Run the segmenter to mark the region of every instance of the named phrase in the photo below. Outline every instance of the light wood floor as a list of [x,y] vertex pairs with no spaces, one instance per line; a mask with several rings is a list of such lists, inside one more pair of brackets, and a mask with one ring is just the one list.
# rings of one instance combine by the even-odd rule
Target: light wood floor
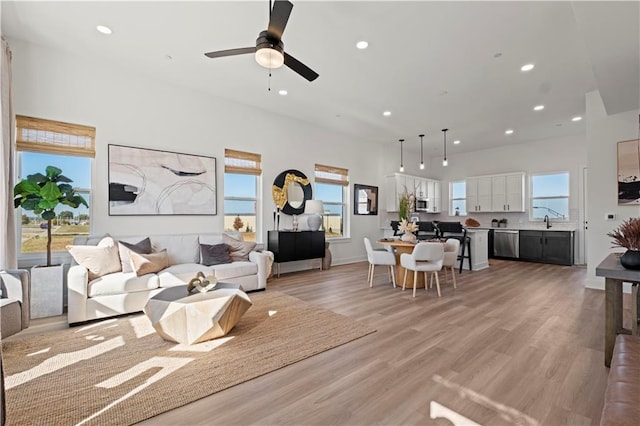
[[[201,424],[288,424],[293,425],[452,424],[443,420],[430,420],[431,409],[441,406],[482,425],[532,425],[597,424],[601,413],[607,373],[603,359],[604,292],[584,288],[586,268],[492,260],[490,269],[458,275],[458,290],[442,280],[442,297],[438,298],[435,290],[419,290],[414,300],[410,292],[393,288],[383,267],[377,269],[373,289],[367,283],[367,262],[284,275],[269,282],[267,291],[280,291],[376,327],[378,332],[148,420],[148,425]],[[34,329],[60,326],[47,321],[34,324]]]

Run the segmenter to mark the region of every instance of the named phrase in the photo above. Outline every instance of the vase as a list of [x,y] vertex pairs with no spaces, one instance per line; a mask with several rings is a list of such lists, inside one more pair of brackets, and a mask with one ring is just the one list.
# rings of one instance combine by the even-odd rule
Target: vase
[[415,235],[411,233],[406,233],[401,236],[401,240],[407,242],[412,242],[412,243],[416,242],[417,239]]
[[307,216],[307,223],[311,231],[317,231],[319,230],[322,223],[322,217],[318,213],[314,213]]
[[622,266],[627,269],[636,270],[640,270],[640,251],[634,250],[628,250],[621,256],[620,261]]

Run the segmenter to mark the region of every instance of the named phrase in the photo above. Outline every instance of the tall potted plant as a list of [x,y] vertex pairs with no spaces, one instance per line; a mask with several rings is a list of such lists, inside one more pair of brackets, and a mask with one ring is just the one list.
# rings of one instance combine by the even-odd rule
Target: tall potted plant
[[[53,166],[47,166],[44,175],[40,173],[29,175],[14,186],[14,207],[20,207],[25,210],[32,211],[46,221],[47,227],[47,250],[46,265],[32,268],[31,276],[32,290],[32,302],[36,303],[32,310],[32,317],[57,315],[62,313],[62,290],[63,270],[61,265],[52,265],[51,258],[52,230],[52,221],[56,216],[55,209],[62,204],[76,209],[81,205],[88,207],[86,200],[78,194],[70,184],[72,180],[63,175],[61,169]],[[56,301],[48,303],[48,299]],[[40,295],[34,294],[39,291]],[[36,302],[39,299],[41,303]]]

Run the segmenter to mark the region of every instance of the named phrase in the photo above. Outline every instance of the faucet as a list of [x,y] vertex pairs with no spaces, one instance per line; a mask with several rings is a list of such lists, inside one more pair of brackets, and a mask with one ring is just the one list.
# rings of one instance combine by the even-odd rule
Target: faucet
[[548,215],[545,215],[544,217],[544,221],[546,224],[546,229],[552,228],[551,227],[550,219]]

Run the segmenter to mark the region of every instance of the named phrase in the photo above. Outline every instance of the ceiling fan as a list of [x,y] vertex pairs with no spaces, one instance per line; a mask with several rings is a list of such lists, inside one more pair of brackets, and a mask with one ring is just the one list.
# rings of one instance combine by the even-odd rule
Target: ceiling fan
[[275,0],[271,8],[271,0],[269,1],[270,14],[269,24],[267,30],[260,32],[256,41],[256,46],[218,51],[205,53],[205,56],[212,58],[254,53],[256,61],[262,66],[266,68],[278,68],[284,64],[297,73],[309,81],[313,81],[320,75],[284,51],[284,44],[281,39],[293,7],[292,3],[286,0]]

